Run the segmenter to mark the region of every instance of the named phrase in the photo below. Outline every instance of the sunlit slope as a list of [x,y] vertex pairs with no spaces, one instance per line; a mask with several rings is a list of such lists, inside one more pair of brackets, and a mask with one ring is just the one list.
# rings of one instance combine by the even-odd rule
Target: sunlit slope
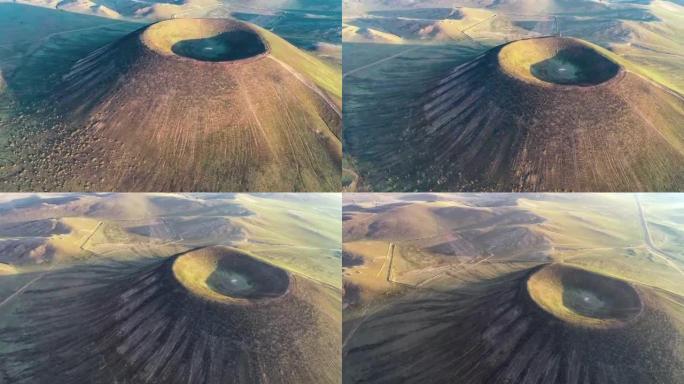
[[[327,64],[312,55],[293,46],[282,38],[256,25],[250,25],[260,32],[269,45],[271,55],[275,58],[281,61],[305,76],[326,92],[333,100],[338,107],[338,112],[341,107],[342,89],[342,79],[341,69]],[[339,130],[337,130],[335,135],[339,136]]]
[[390,43],[395,44],[403,43],[404,40],[400,37],[389,33],[369,28],[362,28],[352,25],[343,25],[342,36],[344,42]]
[[[560,250],[604,247],[619,248],[634,246],[641,244],[643,240],[634,198],[630,195],[612,194],[593,195],[589,194],[576,194],[570,197],[560,195],[556,198],[535,199],[522,197],[519,201],[519,206],[545,218],[538,228],[547,236],[553,239],[554,246]],[[619,211],[616,207],[622,207]]]
[[346,242],[343,246],[343,282],[345,291],[344,300],[345,306],[356,305],[372,300],[376,295],[380,295],[392,289],[392,285],[387,279],[389,272],[389,254],[391,251],[391,246],[389,242],[379,241],[356,241],[352,242]]
[[[489,51],[472,61],[456,68],[425,95],[422,109],[404,135],[415,153],[414,168],[406,177],[424,184],[419,187],[458,190],[595,191],[627,191],[678,190],[684,183],[684,99],[672,91],[636,73],[618,57],[587,42],[569,38],[540,38],[512,42]],[[399,158],[390,157],[380,160],[391,163]]]
[[[404,44],[405,43],[427,43],[463,41],[478,38],[486,39],[495,35],[494,28],[513,28],[509,21],[502,17],[497,19],[495,14],[492,10],[463,7],[453,8],[425,8],[375,11],[363,16],[347,18],[343,31],[343,40],[347,42]],[[468,34],[463,33],[468,30]]]
[[0,263],[0,275],[11,275],[16,273],[16,268],[11,265],[3,263]]
[[648,21],[628,20],[620,21],[620,28],[628,35],[624,40],[610,43],[611,50],[622,57],[637,64],[653,78],[682,94],[684,90],[684,79],[682,59],[682,50],[684,46],[684,4],[677,4],[677,2],[656,0],[650,1],[646,8],[657,20]]
[[648,227],[654,245],[672,255],[678,256],[678,259],[684,268],[684,202],[680,200],[678,194],[667,194],[647,195],[641,194],[639,198],[641,202]]
[[[573,194],[573,198],[567,198],[560,195],[556,198],[540,199],[520,199],[520,206],[546,219],[535,229],[549,238],[554,248],[550,256],[557,262],[568,264],[643,285],[657,287],[680,295],[684,294],[684,288],[681,283],[684,276],[680,271],[684,266],[682,261],[670,258],[670,254],[678,255],[677,250],[664,255],[659,250],[649,246],[644,228],[640,223],[640,214],[633,195],[613,194],[596,195],[590,194]],[[675,232],[678,226],[671,223],[661,222],[660,231]],[[647,205],[645,211],[645,220],[649,219],[649,209],[654,209]],[[652,237],[658,238],[656,227],[651,224],[653,228]]]
[[[341,265],[340,254],[341,237],[339,219],[342,207],[337,203],[341,197],[337,194],[313,196],[304,195],[299,199],[278,199],[268,195],[258,196],[240,195],[237,200],[245,207],[256,214],[235,219],[245,235],[245,242],[241,247],[274,264],[337,288],[341,287],[340,269]],[[318,206],[314,211],[309,208],[313,205]]]
[[341,157],[339,101],[340,97],[339,72],[267,31],[239,22],[216,19],[186,19],[161,22],[132,34],[95,52],[78,62],[64,79],[62,90],[55,98],[56,108],[63,121],[50,153],[35,162],[48,162],[47,167],[34,169],[33,179],[53,189],[142,190],[229,190],[234,191],[267,190],[338,190]]
[[0,263],[6,263],[18,266],[33,266],[39,264],[47,264],[69,262],[89,257],[89,252],[82,247],[98,226],[98,221],[92,218],[73,218],[39,220],[22,223],[5,223],[0,226]]

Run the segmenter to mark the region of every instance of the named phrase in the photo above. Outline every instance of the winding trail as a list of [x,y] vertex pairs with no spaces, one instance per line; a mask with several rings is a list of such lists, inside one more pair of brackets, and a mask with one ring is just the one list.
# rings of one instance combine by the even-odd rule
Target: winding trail
[[638,194],[635,194],[635,199],[639,214],[640,221],[642,228],[644,232],[644,238],[647,249],[654,255],[658,257],[664,261],[670,266],[684,276],[684,271],[676,264],[671,260],[676,258],[661,250],[656,246],[654,245],[649,228],[648,227],[644,211],[639,198]]

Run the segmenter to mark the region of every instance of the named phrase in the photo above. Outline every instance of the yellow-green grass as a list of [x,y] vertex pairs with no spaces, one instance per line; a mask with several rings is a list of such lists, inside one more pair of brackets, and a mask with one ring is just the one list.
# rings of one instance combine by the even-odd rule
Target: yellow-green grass
[[235,222],[242,226],[251,238],[259,239],[263,243],[298,246],[305,246],[326,249],[339,248],[341,237],[338,214],[341,214],[341,207],[337,200],[341,198],[339,194],[316,195],[318,209],[311,209],[311,202],[306,200],[270,198],[266,196],[242,194],[236,196],[236,201],[256,214],[237,218]]
[[580,327],[605,329],[623,326],[631,321],[641,312],[642,304],[638,292],[629,284],[613,278],[576,268],[555,264],[543,268],[533,274],[527,281],[527,290],[532,300],[544,310],[559,319],[572,325]]
[[[340,269],[341,265],[340,254],[341,236],[339,219],[341,215],[340,194],[317,195],[316,202],[307,200],[270,198],[265,196],[241,194],[236,196],[236,201],[255,214],[234,219],[234,223],[243,229],[247,241],[240,244],[240,248],[248,251],[272,264],[335,287],[341,287]],[[319,209],[310,209],[313,203]]]
[[129,231],[117,222],[113,220],[103,220],[97,229],[93,232],[91,237],[84,244],[84,248],[90,248],[105,244],[122,244],[143,243],[153,241],[148,237],[136,234]]
[[538,230],[550,238],[557,249],[616,248],[639,246],[643,244],[643,233],[639,224],[638,213],[632,195],[615,194],[587,195],[576,194],[573,199],[553,199],[535,200],[523,198],[519,200],[519,206],[529,210],[545,219],[543,223],[538,226]]
[[342,38],[344,42],[355,42],[374,43],[397,44],[401,44],[405,42],[400,36],[370,28],[365,28],[363,29],[353,25],[343,25]]
[[11,265],[3,263],[0,263],[0,276],[5,275],[12,275],[17,273],[17,271],[15,267]]
[[319,87],[326,91],[340,107],[342,95],[342,75],[341,68],[330,65],[310,54],[296,48],[282,38],[256,25],[251,25],[251,27],[260,32],[261,36],[266,40],[269,46],[271,55],[275,58],[283,62],[300,73],[306,74]]
[[55,234],[46,238],[42,253],[49,254],[50,263],[69,263],[74,262],[80,259],[86,259],[92,255],[82,247],[89,237],[98,226],[98,220],[90,218],[78,217],[64,217],[59,220],[68,228],[69,232],[65,234]]
[[445,267],[437,258],[415,246],[403,246],[399,244],[390,242],[369,240],[344,243],[344,252],[355,258],[363,260],[362,264],[345,267],[343,273],[345,282],[352,283],[359,287],[361,302],[367,301],[378,295],[387,294],[401,288],[401,286],[392,284],[399,283],[413,285],[421,282],[435,274],[433,268],[441,268]]
[[[639,49],[634,48],[630,43],[628,50],[623,46],[617,45],[613,48],[615,52],[609,50],[594,43],[582,40],[582,42],[629,71],[640,75],[656,83],[676,91],[681,94],[684,93],[682,85],[672,80],[672,76],[667,72],[672,69],[659,68],[649,61],[652,57],[652,53]],[[636,58],[639,55],[645,55],[638,63],[629,59]],[[653,37],[661,41],[662,37],[655,34],[648,33],[646,34]],[[635,28],[644,28],[643,24],[638,24]],[[673,59],[674,63],[678,64],[678,59]],[[633,53],[637,53],[636,57]],[[673,41],[667,40],[671,43]],[[678,44],[676,46],[683,46]]]
[[390,243],[383,241],[357,241],[344,244],[344,251],[362,259],[363,263],[360,265],[348,267],[343,272],[345,282],[352,283],[359,288],[359,298],[361,303],[365,302],[392,289],[392,285],[387,280],[387,275],[389,267],[388,251]]
[[640,195],[640,201],[653,243],[658,248],[673,255],[682,255],[676,262],[684,263],[684,223],[681,221],[684,216],[684,201],[676,197],[671,198],[676,195],[663,195],[657,194],[655,195]]
[[662,259],[652,254],[645,248],[628,248],[626,249],[593,249],[564,253],[562,256],[556,253],[555,260],[561,260],[564,264],[576,266],[583,269],[610,276],[637,284],[654,287],[680,295],[684,295],[684,287],[682,283],[682,276],[680,272],[673,268]]
[[141,39],[149,47],[155,51],[164,55],[170,56],[177,55],[173,50],[174,45],[187,40],[211,38],[230,30],[256,31],[266,44],[271,55],[288,65],[300,73],[310,76],[312,81],[340,102],[342,93],[341,70],[324,62],[312,55],[297,49],[285,40],[265,29],[253,24],[225,19],[174,19],[160,22],[149,27],[142,34]]
[[[662,259],[652,254],[646,249],[643,229],[640,224],[638,211],[632,195],[622,194],[600,194],[586,195],[576,194],[573,199],[557,199],[549,201],[537,201],[521,199],[519,205],[547,219],[535,229],[550,238],[554,250],[551,255],[554,260],[637,283],[656,287],[679,294],[684,294],[684,288],[681,283],[682,275]],[[651,228],[652,236],[657,233]]]
[[94,219],[75,217],[67,217],[59,220],[66,225],[69,230],[67,234],[55,234],[45,238],[43,245],[37,248],[32,251],[39,262],[48,261],[53,264],[71,263],[86,259],[93,255],[82,247],[98,225],[98,221]]
[[[370,239],[381,240],[390,240],[396,242],[409,242],[413,240],[435,236],[448,230],[454,223],[435,214],[434,210],[438,204],[416,203],[395,208],[373,215],[372,219],[356,220],[345,224],[344,233],[347,241],[366,237]],[[372,227],[368,225],[372,223]]]
[[649,3],[649,9],[659,20],[650,22],[630,21],[623,21],[625,26],[632,33],[628,42],[611,44],[611,49],[620,56],[627,59],[624,64],[630,69],[680,93],[684,95],[684,66],[681,53],[684,48],[684,7],[668,1],[657,0]]
[[178,253],[187,248],[174,244],[163,244],[163,240],[151,238],[130,232],[122,223],[115,220],[102,220],[89,217],[66,217],[59,220],[71,230],[68,234],[59,234],[50,236],[46,242],[48,249],[53,253],[52,261],[56,263],[70,263],[92,258],[96,254],[105,255],[109,257],[126,259],[142,257],[163,257]]
[[[390,27],[384,18],[364,17],[360,19],[350,18],[344,20],[343,27],[343,41],[357,43],[406,44],[433,44],[437,42],[451,42],[456,41],[465,42],[475,38],[479,41],[483,40],[501,42],[506,41],[506,36],[496,29],[502,22],[500,17],[495,18],[496,14],[491,10],[463,7],[455,9],[461,17],[443,19],[437,18],[416,20],[412,21],[407,18],[403,19],[394,26]],[[514,28],[508,22],[509,28]]]
[[[463,17],[456,19],[446,19],[440,20],[434,24],[440,30],[443,35],[453,40],[466,40],[469,36],[479,41],[492,40],[503,40],[504,36],[497,32],[493,24],[496,14],[491,10],[463,7],[458,9]],[[467,33],[467,36],[463,33]]]

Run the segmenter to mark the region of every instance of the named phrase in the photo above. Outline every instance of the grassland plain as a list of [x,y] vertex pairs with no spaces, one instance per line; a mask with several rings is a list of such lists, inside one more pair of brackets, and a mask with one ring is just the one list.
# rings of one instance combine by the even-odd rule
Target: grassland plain
[[[395,191],[650,191],[681,190],[681,181],[670,178],[669,174],[682,174],[681,108],[681,29],[677,21],[684,13],[680,5],[665,0],[626,4],[621,2],[547,2],[536,8],[525,2],[459,2],[447,5],[435,0],[417,7],[403,2],[365,2],[363,6],[349,0],[345,14],[345,90],[345,153],[343,186],[346,190]],[[589,83],[555,98],[547,87],[526,93],[512,83],[487,83],[497,75],[476,72],[485,65],[486,57],[508,42],[545,36],[575,37],[622,68],[627,75],[603,85],[613,91],[614,103]],[[557,73],[581,75],[597,69],[588,67],[578,72],[565,66],[552,69]],[[520,52],[543,52],[539,42],[536,47],[518,45]],[[513,118],[505,115],[510,103],[521,106]],[[654,102],[646,106],[633,98],[644,90],[647,94],[635,98]],[[388,40],[375,35],[388,33],[397,38]],[[535,65],[528,73],[543,76]],[[615,126],[630,128],[616,134]],[[556,78],[545,83],[556,84],[564,80]],[[555,56],[537,57],[540,63]],[[479,114],[477,106],[488,112]],[[621,111],[618,119],[611,113]],[[605,109],[589,111],[604,105]]]
[[[315,20],[327,14],[336,16],[338,27],[341,4],[339,0],[300,0],[296,1],[262,0],[243,1],[239,0],[188,0],[174,1],[154,0],[142,2],[136,1],[80,0],[66,0],[57,2],[50,0],[22,0],[20,3],[38,7],[67,12],[104,17],[114,20],[138,20],[142,21],[161,20],[185,17],[190,18],[212,17],[217,18],[223,18],[228,15],[239,14],[251,17],[259,17],[263,19],[279,18],[280,28],[295,25],[291,14],[298,13],[305,17],[312,26],[321,26]],[[299,33],[310,30],[300,24],[296,30]],[[312,35],[308,35],[305,39],[311,39]]]
[[[61,60],[55,69],[44,60],[31,64],[29,55],[17,54],[16,67],[2,68],[6,84],[4,110],[1,123],[4,142],[2,171],[5,190],[127,190],[262,191],[339,190],[341,154],[341,74],[333,59],[322,59],[293,45],[263,28],[234,21],[214,19],[171,20],[141,30],[142,25],[86,16],[74,18],[98,19],[90,33],[97,36],[106,24],[129,25],[132,33],[114,39],[105,35],[97,42],[76,40],[78,30],[71,30],[69,21],[56,20],[66,35],[75,38],[64,44],[57,40],[53,50],[46,50],[45,41],[54,42],[52,35],[42,36],[34,43],[40,53],[51,59],[57,54]],[[20,6],[4,5],[10,7],[9,30],[29,17],[26,12],[50,19],[55,11],[26,9]],[[230,42],[241,36],[254,43],[249,57],[230,57]],[[188,58],[188,50],[214,54]],[[47,72],[52,73],[54,81],[37,82]],[[65,50],[71,43],[79,53]],[[7,50],[16,54],[16,49],[11,46]]]
[[0,245],[0,383],[94,382],[163,383],[183,382],[298,383],[339,383],[341,375],[340,344],[341,303],[339,214],[339,195],[313,194],[75,194],[53,195],[6,194],[0,197]]
[[[654,244],[652,232],[657,228],[660,233],[679,233],[683,225],[678,214],[665,213],[667,207],[678,206],[683,196],[676,194],[384,194],[345,194],[343,210],[343,275],[344,282],[343,355],[345,383],[433,382],[438,383],[581,383],[677,383],[684,372],[684,293],[681,248],[663,240]],[[667,243],[670,249],[659,248]]]

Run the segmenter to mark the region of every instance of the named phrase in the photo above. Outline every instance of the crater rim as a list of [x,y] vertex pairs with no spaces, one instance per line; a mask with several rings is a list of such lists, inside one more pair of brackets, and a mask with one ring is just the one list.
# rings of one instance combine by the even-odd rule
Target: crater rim
[[549,36],[518,40],[506,44],[501,47],[497,54],[498,65],[505,74],[526,83],[549,88],[562,89],[588,89],[609,84],[621,77],[625,70],[621,65],[589,43],[577,38]]
[[195,296],[209,301],[227,304],[248,305],[282,299],[289,294],[293,277],[285,270],[261,260],[243,251],[229,247],[209,247],[188,252],[178,256],[173,260],[171,268],[174,279],[182,286]]
[[643,310],[643,302],[639,292],[631,283],[612,277],[579,268],[560,264],[552,264],[540,268],[529,276],[526,282],[526,290],[531,300],[540,309],[559,320],[572,325],[585,328],[604,329],[623,327],[636,319]]
[[246,62],[258,59],[270,53],[270,46],[266,39],[252,26],[243,22],[229,19],[211,18],[181,18],[165,20],[155,23],[145,28],[140,35],[141,43],[153,52],[163,56],[203,63],[226,64]]

